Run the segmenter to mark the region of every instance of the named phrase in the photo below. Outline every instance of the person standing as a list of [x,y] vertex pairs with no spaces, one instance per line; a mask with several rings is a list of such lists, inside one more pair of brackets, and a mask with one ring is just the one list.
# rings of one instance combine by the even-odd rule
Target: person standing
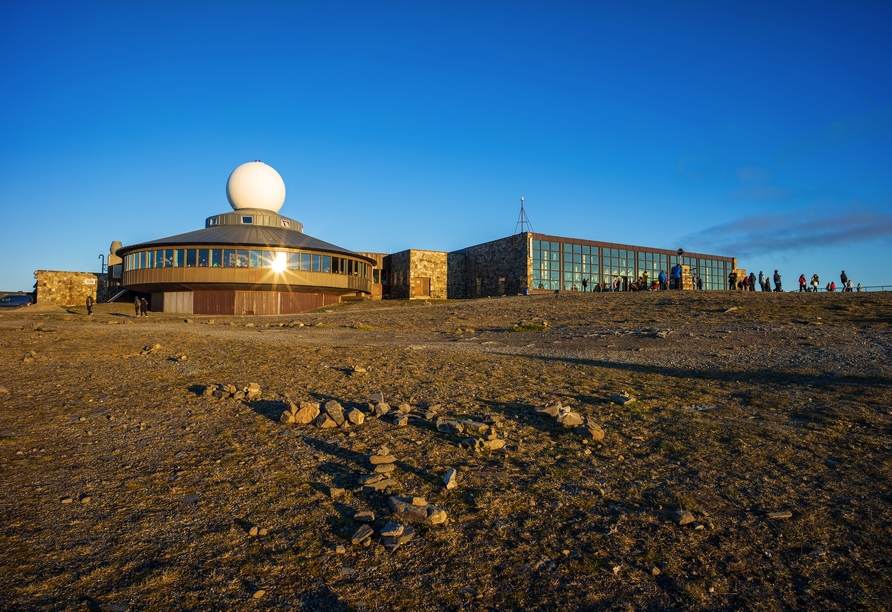
[[665,271],[661,270],[658,276],[659,286],[659,290],[666,290],[667,276]]
[[801,274],[799,278],[799,291],[802,292],[807,292],[807,283],[806,278],[804,274]]
[[148,317],[148,303],[146,299],[145,298],[141,298],[140,303],[140,314],[143,316]]
[[820,281],[819,276],[818,274],[814,274],[811,279],[812,291],[813,292],[818,292],[819,290],[819,285]]
[[93,315],[94,298],[92,296],[92,295],[88,295],[86,299],[86,305],[88,317]]
[[775,292],[782,292],[782,277],[776,269],[774,272],[773,278],[775,285]]
[[859,282],[857,286],[857,292],[862,292],[862,284]]
[[682,275],[682,268],[679,262],[671,269],[672,283],[672,289],[678,290],[682,289],[681,283]]
[[696,282],[697,289],[698,291],[702,291],[703,287],[702,280],[702,278],[698,276]]
[[588,282],[587,278],[583,278],[581,282],[583,290],[583,292],[586,292],[587,290]]
[[140,316],[141,306],[141,304],[139,296],[135,296],[134,300],[135,316],[138,317]]
[[755,273],[751,272],[749,276],[749,283],[748,290],[751,291],[755,291],[755,285],[757,281],[755,274]]

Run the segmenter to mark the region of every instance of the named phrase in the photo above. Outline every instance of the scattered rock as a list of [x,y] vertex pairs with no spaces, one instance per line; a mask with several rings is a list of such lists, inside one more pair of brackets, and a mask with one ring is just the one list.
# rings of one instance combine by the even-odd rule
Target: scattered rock
[[392,487],[396,487],[398,484],[395,480],[387,478],[363,486],[363,492],[369,493],[370,492],[379,492]]
[[588,420],[587,419],[586,424],[576,429],[576,433],[581,436],[586,440],[601,441],[605,438],[605,433],[601,427]]
[[636,399],[630,395],[627,391],[623,390],[620,394],[612,396],[611,399],[614,403],[621,405],[626,405],[632,403],[636,401]]
[[573,412],[569,407],[562,407],[559,412],[556,418],[557,422],[566,428],[577,427],[583,425],[584,421],[583,417],[577,413]]
[[359,511],[353,515],[354,520],[358,522],[365,523],[372,523],[375,519],[375,515],[373,511],[367,510]]
[[319,428],[323,429],[332,428],[336,428],[338,425],[328,414],[323,412],[318,415],[313,421],[313,425]]
[[262,598],[265,594],[265,590],[261,589],[254,592],[252,598],[257,599]]
[[399,413],[394,416],[393,421],[394,425],[398,427],[404,427],[408,426],[409,418],[408,414]]
[[680,509],[674,511],[669,514],[669,518],[677,524],[681,526],[689,524],[694,522],[694,516],[687,510]]
[[394,463],[387,463],[383,464],[379,464],[375,465],[373,470],[376,474],[385,475],[390,473],[394,471],[396,467]]
[[311,424],[320,414],[320,409],[318,403],[310,402],[301,402],[294,415],[295,423],[302,424]]
[[772,519],[788,519],[792,517],[792,512],[786,510],[784,511],[779,511],[771,512],[767,513],[767,518]]
[[381,529],[380,534],[383,537],[397,537],[403,534],[405,528],[402,524],[390,521]]
[[414,528],[411,526],[399,526],[402,527],[400,534],[395,536],[386,536],[382,534],[381,541],[385,548],[389,552],[393,552],[400,546],[410,541],[414,536]]
[[385,464],[394,463],[397,459],[391,455],[381,455],[375,454],[369,456],[368,461],[373,465]]
[[559,412],[562,407],[561,402],[557,401],[542,407],[535,408],[535,412],[539,414],[543,414],[552,417],[557,417]]
[[323,409],[328,416],[335,422],[337,426],[341,426],[345,420],[343,408],[337,401],[331,400],[324,404]]
[[374,415],[379,418],[385,416],[390,410],[390,406],[386,403],[382,401],[374,405]]
[[462,433],[464,429],[463,425],[456,421],[452,421],[441,418],[437,418],[436,424],[437,430],[443,433],[449,433],[453,434]]
[[450,468],[447,472],[443,479],[444,484],[447,490],[455,489],[458,486],[457,481],[457,470],[454,468]]
[[365,415],[363,412],[355,408],[351,408],[346,414],[346,417],[349,422],[355,425],[361,425],[364,423]]
[[351,539],[351,544],[356,545],[361,544],[370,539],[374,534],[374,530],[368,525],[362,525],[353,535]]
[[334,487],[329,488],[329,495],[332,499],[336,499],[342,497],[345,493],[345,489]]
[[481,445],[484,449],[491,450],[498,450],[504,447],[506,443],[506,440],[497,438],[482,441]]
[[378,391],[377,392],[373,392],[370,397],[370,401],[373,403],[384,403],[384,397],[382,392]]

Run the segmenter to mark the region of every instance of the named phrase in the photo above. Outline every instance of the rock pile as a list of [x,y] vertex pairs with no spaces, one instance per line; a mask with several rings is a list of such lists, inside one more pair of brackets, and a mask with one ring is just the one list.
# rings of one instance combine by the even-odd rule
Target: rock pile
[[203,393],[204,397],[213,397],[219,399],[225,399],[230,398],[238,400],[242,399],[253,400],[259,399],[262,393],[259,384],[251,382],[246,387],[240,388],[233,384],[214,384],[206,386]]
[[428,504],[424,497],[403,497],[391,496],[388,501],[391,509],[396,517],[408,523],[418,523],[426,525],[439,525],[445,523],[448,517],[446,511],[437,506]]
[[289,399],[288,403],[289,407],[280,415],[280,422],[287,424],[312,424],[321,429],[341,428],[346,429],[353,425],[360,425],[364,423],[365,413],[355,408],[345,409],[338,401],[331,400],[322,404],[315,402],[301,402],[297,404]]
[[627,391],[623,390],[619,394],[612,397],[611,400],[615,403],[621,405],[626,405],[632,403],[636,401],[636,399],[630,395]]
[[534,411],[538,414],[552,417],[565,428],[575,428],[575,433],[587,439],[598,441],[603,440],[605,434],[602,428],[595,423],[591,418],[583,416],[573,411],[571,407],[562,405],[561,401],[556,401],[545,406],[535,408]]
[[389,449],[386,445],[380,447],[376,452],[368,456],[367,460],[371,473],[360,476],[359,483],[362,487],[363,492],[379,492],[390,488],[394,488],[399,484],[391,477],[395,469],[396,458],[391,454]]

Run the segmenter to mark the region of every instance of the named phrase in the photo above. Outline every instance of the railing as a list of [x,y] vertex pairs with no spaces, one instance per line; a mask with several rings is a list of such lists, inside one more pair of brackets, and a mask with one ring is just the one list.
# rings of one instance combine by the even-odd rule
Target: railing
[[122,289],[116,293],[108,299],[108,303],[114,302],[128,291],[127,289]]

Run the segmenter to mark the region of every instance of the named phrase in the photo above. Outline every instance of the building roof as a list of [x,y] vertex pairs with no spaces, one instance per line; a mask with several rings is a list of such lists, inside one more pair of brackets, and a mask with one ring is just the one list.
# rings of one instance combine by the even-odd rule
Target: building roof
[[117,250],[116,254],[120,256],[131,251],[145,248],[187,245],[232,245],[232,247],[291,248],[323,251],[361,257],[359,254],[335,245],[319,240],[301,232],[286,228],[254,225],[221,225],[202,229],[186,233],[127,246]]

